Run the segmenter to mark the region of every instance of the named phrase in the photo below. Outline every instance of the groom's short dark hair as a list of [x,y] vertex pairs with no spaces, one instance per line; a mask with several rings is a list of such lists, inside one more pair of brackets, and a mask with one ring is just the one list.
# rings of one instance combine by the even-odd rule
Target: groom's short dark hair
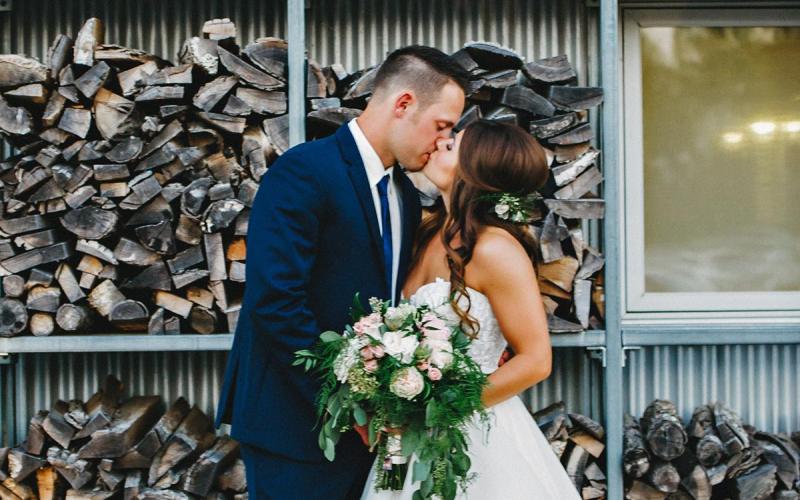
[[377,94],[384,90],[388,90],[396,85],[402,85],[413,89],[424,106],[428,104],[448,82],[456,83],[466,94],[469,80],[469,75],[455,59],[441,51],[432,47],[417,45],[412,45],[395,50],[389,54],[378,70],[374,82],[374,93]]

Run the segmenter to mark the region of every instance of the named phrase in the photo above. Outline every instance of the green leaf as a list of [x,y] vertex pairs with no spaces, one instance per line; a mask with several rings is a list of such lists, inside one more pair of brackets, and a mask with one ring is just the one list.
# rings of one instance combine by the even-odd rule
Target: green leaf
[[368,428],[368,437],[370,445],[374,444],[376,442],[377,438],[377,429],[375,425],[369,425]]
[[429,476],[429,477],[422,482],[420,486],[420,490],[419,490],[424,498],[429,498],[433,490],[433,478]]
[[435,400],[430,400],[426,406],[425,421],[425,425],[428,427],[434,427],[436,414],[436,405]]
[[334,331],[324,331],[320,336],[321,341],[326,343],[335,342],[342,339],[341,335]]
[[333,440],[329,438],[326,438],[324,452],[325,457],[330,461],[334,461],[335,457],[335,444]]
[[353,322],[356,322],[360,319],[366,315],[366,313],[362,305],[360,298],[360,293],[357,292],[354,296],[352,305],[351,310],[351,317]]
[[301,365],[305,363],[307,365],[309,360],[299,357],[293,361],[292,366],[297,366]]
[[320,449],[324,451],[326,448],[326,433],[324,427],[323,428],[320,432],[318,438],[318,444]]
[[413,464],[412,479],[414,482],[418,481],[422,482],[427,480],[430,474],[431,466],[431,462],[418,460]]
[[422,494],[420,490],[418,490],[414,492],[412,496],[412,500],[425,500],[425,498]]
[[401,443],[403,455],[407,457],[411,456],[417,449],[420,443],[421,437],[420,432],[410,429],[406,429],[403,434]]
[[357,424],[362,426],[367,424],[367,415],[364,409],[359,405],[355,405],[353,409],[353,416]]

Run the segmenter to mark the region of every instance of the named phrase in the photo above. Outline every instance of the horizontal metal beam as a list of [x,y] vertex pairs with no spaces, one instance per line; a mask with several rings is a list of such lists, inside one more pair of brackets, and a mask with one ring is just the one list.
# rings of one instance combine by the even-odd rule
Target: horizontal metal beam
[[566,333],[550,334],[551,341],[551,345],[556,348],[569,347],[600,347],[605,345],[605,332],[601,330],[589,330],[581,333]]
[[203,335],[195,334],[173,335],[141,335],[119,334],[71,335],[59,335],[43,337],[23,336],[8,338],[0,338],[0,353],[34,353],[57,352],[118,352],[137,351],[141,352],[152,351],[199,351],[230,350],[233,339],[233,333]]
[[733,325],[685,326],[654,326],[624,328],[622,334],[624,346],[693,345],[736,345],[759,344],[793,344],[800,343],[800,325]]

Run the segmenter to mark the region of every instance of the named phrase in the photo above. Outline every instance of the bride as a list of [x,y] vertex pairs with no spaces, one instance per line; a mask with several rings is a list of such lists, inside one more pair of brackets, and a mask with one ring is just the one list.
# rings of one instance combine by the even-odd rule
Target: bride
[[[442,196],[432,216],[422,224],[417,236],[415,255],[402,293],[415,305],[426,304],[451,321],[458,322],[473,336],[470,354],[490,377],[481,399],[491,414],[488,428],[476,420],[468,426],[469,452],[474,480],[459,498],[482,500],[578,499],[577,492],[555,454],[518,396],[523,391],[547,378],[551,371],[551,349],[546,318],[536,279],[533,242],[524,225],[514,224],[515,205],[498,199],[503,193],[522,198],[540,188],[548,177],[548,168],[544,152],[535,139],[518,127],[487,121],[480,121],[470,125],[452,141],[440,143],[422,172],[441,192]],[[410,499],[418,487],[409,471],[402,491],[376,490],[374,466],[362,495],[362,500]],[[508,344],[516,354],[498,369],[498,360]]]

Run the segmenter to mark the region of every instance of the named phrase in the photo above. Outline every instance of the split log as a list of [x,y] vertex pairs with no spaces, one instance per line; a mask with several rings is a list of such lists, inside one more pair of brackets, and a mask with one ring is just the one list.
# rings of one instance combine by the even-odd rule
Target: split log
[[225,68],[238,77],[254,87],[263,90],[276,90],[284,87],[285,83],[278,79],[260,70],[241,59],[222,47],[218,47],[218,52],[220,61]]
[[6,89],[32,83],[40,83],[45,82],[48,78],[47,67],[35,59],[17,55],[6,54],[0,56],[0,89]]
[[[28,434],[24,444],[25,449],[29,454],[37,456],[42,454],[46,440],[46,434],[43,427],[43,422],[47,416],[48,412],[44,410],[40,410],[37,414],[32,417],[29,423]],[[2,467],[8,454],[8,448],[0,449],[0,451],[5,450],[5,456],[0,452],[0,471]]]
[[121,456],[142,438],[146,432],[158,419],[161,415],[161,400],[159,396],[135,396],[124,403],[118,410],[108,428],[97,430],[91,436],[91,440],[78,451],[78,457],[83,458],[115,458]]
[[86,424],[74,437],[74,439],[80,439],[91,436],[96,430],[104,428],[111,422],[113,415],[119,404],[120,395],[122,391],[122,383],[110,374],[105,380],[102,388],[92,396],[86,404],[86,412],[89,418]]
[[228,466],[237,457],[239,450],[239,443],[227,437],[223,437],[218,439],[214,446],[202,454],[199,458],[187,471],[184,477],[181,489],[187,492],[202,496],[208,495],[218,474]]
[[79,489],[95,478],[95,467],[93,463],[84,459],[80,459],[76,454],[72,453],[68,450],[60,449],[54,446],[47,450],[47,460],[60,475],[65,478],[73,489]]
[[18,483],[24,480],[45,463],[41,458],[30,454],[18,448],[14,448],[9,451],[7,458],[8,464],[8,472],[11,479]]
[[108,317],[114,307],[125,299],[124,295],[118,291],[112,280],[105,280],[91,291],[88,296],[89,304],[103,316]]
[[60,492],[59,493],[58,475],[55,469],[51,466],[46,466],[37,470],[36,473],[37,493],[39,500],[54,500]]
[[146,307],[142,302],[130,299],[126,299],[114,305],[109,315],[109,321],[122,331],[141,331],[146,328],[149,318],[149,313]]
[[198,455],[210,447],[214,438],[210,431],[211,423],[206,415],[196,407],[193,407],[172,435],[166,441],[154,458],[150,468],[147,482],[149,486],[153,485],[167,473],[183,460],[193,455]]
[[566,55],[559,56],[537,60],[523,65],[522,70],[523,74],[533,83],[540,84],[566,83],[577,79],[577,75],[570,63]]
[[238,458],[233,461],[233,463],[219,474],[216,481],[216,485],[219,490],[241,493],[245,491],[246,485],[245,465],[242,459]]
[[90,18],[83,25],[75,39],[73,63],[89,66],[94,65],[94,52],[96,48],[104,42],[104,27],[101,21],[96,18]]

